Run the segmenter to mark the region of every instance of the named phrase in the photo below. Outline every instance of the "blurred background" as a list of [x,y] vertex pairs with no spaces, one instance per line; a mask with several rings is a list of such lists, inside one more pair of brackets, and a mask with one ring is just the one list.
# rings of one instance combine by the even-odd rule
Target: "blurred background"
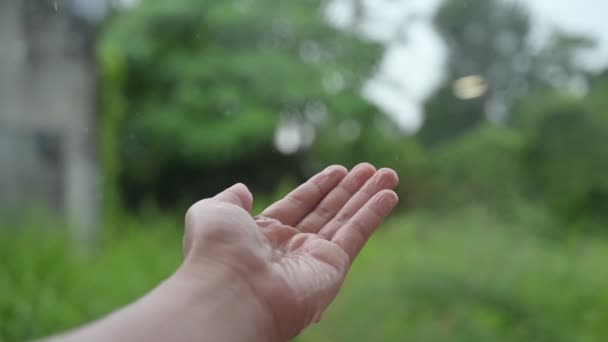
[[401,205],[361,254],[340,296],[321,321],[296,341],[604,341],[608,335],[608,175],[608,20],[608,4],[602,0],[522,1],[496,0],[173,0],[0,0],[0,341],[17,341],[44,336],[89,321],[137,298],[173,272],[179,263],[183,214],[190,204],[237,182],[244,182],[254,191],[256,212],[329,164],[353,165],[365,161],[399,172]]

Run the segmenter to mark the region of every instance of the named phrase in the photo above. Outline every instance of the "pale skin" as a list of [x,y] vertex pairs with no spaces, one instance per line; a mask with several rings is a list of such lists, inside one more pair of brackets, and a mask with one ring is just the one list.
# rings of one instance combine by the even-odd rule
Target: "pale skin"
[[323,312],[336,296],[354,259],[375,230],[399,201],[393,190],[399,182],[396,173],[389,169],[376,170],[371,164],[363,163],[349,171],[341,166],[332,166],[319,173],[255,217],[250,214],[253,198],[246,185],[236,184],[212,198],[197,202],[187,211],[183,244],[184,261],[176,272],[144,297],[104,318],[62,335],[50,338],[54,341],[287,341],[321,318]]

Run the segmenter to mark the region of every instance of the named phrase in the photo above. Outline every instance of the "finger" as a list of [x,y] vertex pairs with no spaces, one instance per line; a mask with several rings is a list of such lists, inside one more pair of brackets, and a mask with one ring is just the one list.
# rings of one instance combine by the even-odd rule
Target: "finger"
[[227,189],[217,195],[213,197],[213,199],[239,206],[247,211],[251,211],[253,201],[253,197],[251,193],[245,185],[241,183],[238,183]]
[[398,176],[393,170],[384,168],[380,170],[371,178],[364,185],[340,210],[319,232],[321,236],[329,240],[331,240],[334,234],[356,214],[372,197],[382,190],[393,189],[398,183]]
[[330,191],[346,176],[347,170],[341,166],[330,166],[294,190],[281,200],[275,203],[265,210],[260,216],[264,216],[275,219],[287,225],[294,226],[314,208],[326,195]]
[[367,203],[342,227],[336,232],[331,241],[339,246],[349,255],[351,263],[356,257],[362,248],[376,229],[396,205],[398,202],[398,196],[391,190],[383,190],[377,194]]
[[311,233],[316,233],[330,221],[348,201],[365,183],[369,179],[374,175],[376,171],[374,167],[366,162],[358,165],[352,169],[350,173],[315,207],[316,208],[297,224],[296,228],[304,232]]

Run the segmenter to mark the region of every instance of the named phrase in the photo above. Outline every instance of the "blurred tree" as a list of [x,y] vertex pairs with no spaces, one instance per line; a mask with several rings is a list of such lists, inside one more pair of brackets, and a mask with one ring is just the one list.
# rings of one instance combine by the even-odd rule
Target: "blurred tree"
[[[596,74],[591,76],[590,80],[588,98],[591,106],[598,112],[606,111],[608,107],[608,98],[606,95],[608,91],[608,69],[605,70]],[[607,119],[608,119],[607,115],[598,115]]]
[[600,77],[591,82],[594,86],[589,95],[583,99],[552,93],[528,101],[518,112],[516,123],[527,132],[528,142],[524,152],[524,164],[529,175],[531,191],[554,209],[555,214],[569,223],[583,223],[585,227],[605,226],[608,210],[608,180],[605,175],[605,171],[608,167],[608,156],[605,152],[605,147],[608,143],[608,119],[605,106],[599,105],[606,102],[604,93],[608,90],[608,82]]
[[496,123],[506,123],[509,119],[509,113],[515,103],[532,91],[557,88],[580,92],[585,87],[585,79],[576,58],[582,49],[593,46],[593,42],[585,37],[573,36],[556,30],[544,46],[540,47],[532,40],[531,33],[532,22],[527,9],[522,2],[499,0],[446,0],[440,8],[435,18],[435,23],[448,48],[449,58],[445,83],[427,103],[425,123],[419,135],[425,143],[432,144],[446,140],[465,132],[472,127],[487,119]]
[[104,82],[104,152],[110,183],[120,181],[133,202],[150,195],[169,204],[182,195],[197,197],[212,193],[231,182],[246,181],[262,190],[269,190],[281,177],[306,175],[316,164],[306,155],[316,136],[333,135],[345,141],[357,141],[379,126],[367,124],[385,119],[376,109],[361,98],[360,89],[380,57],[380,46],[362,40],[354,34],[336,30],[324,18],[325,0],[289,2],[238,0],[229,1],[211,0],[204,1],[186,0],[167,1],[147,0],[129,11],[115,15],[104,28],[100,52]]
[[515,209],[514,205],[520,200],[525,192],[523,187],[525,175],[522,168],[521,156],[525,141],[518,131],[504,127],[499,127],[489,124],[483,124],[449,144],[441,145],[429,152],[426,168],[426,174],[430,175],[430,185],[422,201],[426,206],[441,209],[461,208],[474,204],[499,214],[509,214]]

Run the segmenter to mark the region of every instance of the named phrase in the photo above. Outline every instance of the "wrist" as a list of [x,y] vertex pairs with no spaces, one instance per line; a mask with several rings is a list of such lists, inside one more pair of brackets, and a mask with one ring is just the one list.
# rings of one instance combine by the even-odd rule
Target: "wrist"
[[275,318],[268,305],[260,300],[252,288],[237,274],[219,265],[207,264],[203,265],[184,262],[177,272],[168,279],[166,283],[167,292],[179,293],[189,308],[188,319],[194,319],[201,328],[203,340],[242,341],[264,341],[277,342],[281,340],[278,336],[278,331]]

